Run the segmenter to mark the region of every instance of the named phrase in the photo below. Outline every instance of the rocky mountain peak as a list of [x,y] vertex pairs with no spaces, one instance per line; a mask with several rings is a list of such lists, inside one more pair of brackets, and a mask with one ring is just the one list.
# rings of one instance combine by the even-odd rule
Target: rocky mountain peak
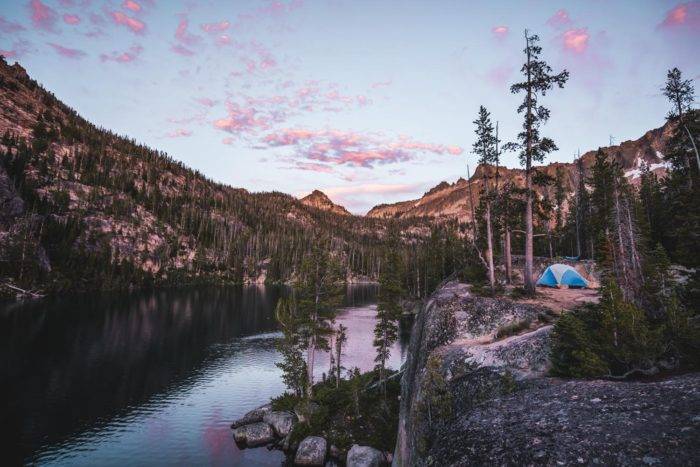
[[335,204],[326,194],[321,191],[316,189],[312,193],[301,199],[301,202],[305,205],[313,208],[332,212],[343,215],[352,215],[349,211],[342,206]]

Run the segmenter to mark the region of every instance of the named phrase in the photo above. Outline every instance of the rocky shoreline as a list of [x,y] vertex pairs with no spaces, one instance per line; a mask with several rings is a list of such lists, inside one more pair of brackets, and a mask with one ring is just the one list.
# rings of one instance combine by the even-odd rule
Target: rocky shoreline
[[266,404],[247,413],[241,418],[233,422],[231,426],[236,444],[240,449],[261,447],[265,446],[269,449],[278,449],[284,452],[288,460],[295,465],[304,466],[317,466],[328,467],[340,465],[346,465],[352,467],[377,467],[391,464],[392,458],[392,453],[384,453],[379,450],[369,446],[352,445],[350,449],[346,451],[328,443],[325,438],[318,436],[307,436],[297,443],[291,440],[291,434],[295,424],[305,421],[301,411],[275,411],[271,404]]

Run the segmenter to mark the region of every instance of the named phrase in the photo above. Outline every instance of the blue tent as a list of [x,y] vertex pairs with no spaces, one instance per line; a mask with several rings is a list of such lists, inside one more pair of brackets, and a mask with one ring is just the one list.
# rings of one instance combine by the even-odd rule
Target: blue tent
[[572,267],[564,264],[553,264],[546,269],[537,281],[537,285],[553,287],[557,287],[561,285],[565,285],[571,287],[587,287],[588,285],[587,281]]

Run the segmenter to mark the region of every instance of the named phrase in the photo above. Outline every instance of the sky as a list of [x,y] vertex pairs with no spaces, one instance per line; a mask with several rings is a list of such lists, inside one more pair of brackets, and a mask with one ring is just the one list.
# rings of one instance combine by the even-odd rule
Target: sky
[[[32,77],[91,122],[163,151],[216,181],[255,191],[280,191],[300,197],[318,188],[354,213],[363,213],[376,204],[416,198],[443,180],[453,182],[477,166],[473,152],[474,122],[480,105],[484,105],[499,124],[499,135],[504,142],[513,141],[523,122],[516,109],[523,96],[510,94],[509,87],[519,79],[525,28],[540,36],[543,55],[555,72],[569,70],[570,82],[541,99],[553,112],[542,133],[554,139],[559,148],[546,161],[572,161],[576,153],[639,137],[648,130],[662,125],[669,106],[660,91],[667,69],[677,65],[688,79],[700,80],[700,1],[553,1],[245,0],[211,1],[119,0],[0,0],[0,53],[11,63],[18,61]],[[503,154],[503,165],[517,167],[517,154]]]

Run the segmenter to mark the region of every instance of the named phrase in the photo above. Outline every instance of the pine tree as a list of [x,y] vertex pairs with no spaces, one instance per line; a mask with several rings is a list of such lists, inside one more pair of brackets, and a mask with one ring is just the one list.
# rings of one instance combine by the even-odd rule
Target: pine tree
[[336,332],[335,339],[335,349],[336,388],[339,387],[341,378],[341,372],[343,368],[341,360],[342,356],[343,346],[347,341],[347,327],[341,324],[340,324]]
[[296,286],[298,308],[300,319],[300,328],[307,356],[306,361],[307,376],[306,381],[306,395],[310,399],[313,393],[315,355],[316,349],[329,350],[328,339],[331,329],[329,324],[342,300],[342,278],[340,267],[336,259],[331,256],[329,251],[330,245],[328,240],[320,239],[313,247],[303,260]]
[[282,356],[282,361],[276,364],[283,372],[282,378],[285,384],[298,398],[304,394],[306,386],[306,363],[303,357],[303,343],[299,331],[299,319],[297,315],[296,304],[292,298],[281,298],[278,303],[276,309],[276,317],[282,329],[283,337],[277,344],[277,348]]
[[[692,105],[694,101],[694,88],[690,79],[684,80],[681,72],[677,67],[667,71],[667,80],[662,90],[673,106],[668,116],[669,119],[678,118],[679,131],[684,132],[691,144],[695,154],[697,169],[700,170],[700,157],[695,140],[685,121],[686,114],[692,109]],[[688,171],[689,184],[692,188],[692,171],[689,154],[685,151],[682,155],[684,164]]]
[[391,347],[398,337],[398,324],[402,311],[400,301],[404,294],[401,278],[402,274],[402,266],[399,251],[399,238],[395,228],[391,228],[383,263],[379,278],[379,293],[377,307],[377,321],[375,327],[373,344],[377,350],[377,354],[375,360],[379,374],[379,380],[382,392],[386,395],[386,363],[390,355]]
[[521,69],[525,80],[511,86],[511,93],[525,92],[523,103],[518,108],[518,113],[524,113],[523,131],[518,134],[518,143],[510,143],[505,147],[512,150],[519,149],[521,163],[525,168],[526,187],[525,226],[526,235],[525,244],[525,269],[524,274],[525,288],[528,293],[534,293],[535,285],[533,274],[533,201],[532,168],[533,162],[542,162],[547,154],[558,148],[550,138],[540,136],[539,128],[550,118],[550,111],[539,103],[539,97],[544,95],[555,86],[562,88],[570,75],[566,70],[556,74],[551,74],[551,67],[544,61],[539,58],[542,50],[538,43],[540,38],[536,35],[530,35],[526,29],[525,34],[526,46],[524,50],[526,60]]
[[492,124],[490,114],[485,107],[480,106],[478,118],[473,122],[476,126],[475,134],[476,132],[477,139],[473,144],[472,152],[478,156],[478,162],[481,166],[483,176],[482,179],[483,184],[482,201],[485,206],[486,232],[486,259],[489,281],[492,293],[495,293],[495,270],[494,266],[492,212],[492,196],[488,174],[488,170],[489,166],[493,165],[497,166],[499,161],[498,148],[499,141]]

